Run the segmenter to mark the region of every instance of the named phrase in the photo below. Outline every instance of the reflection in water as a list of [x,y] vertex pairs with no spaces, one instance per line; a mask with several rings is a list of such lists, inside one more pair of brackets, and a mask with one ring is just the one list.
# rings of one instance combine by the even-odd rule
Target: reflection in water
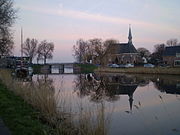
[[[85,134],[90,135],[95,133],[101,135],[107,134],[112,135],[122,134],[129,135],[133,134],[134,135],[160,135],[158,134],[169,135],[169,134],[178,135],[180,132],[180,127],[179,129],[180,121],[180,103],[179,99],[180,89],[180,76],[165,76],[137,75],[129,74],[131,75],[123,74],[93,74],[63,75],[37,75],[32,78],[33,82],[31,83],[36,83],[42,86],[51,88],[53,90],[48,92],[49,97],[46,99],[51,99],[53,104],[53,99],[59,90],[58,84],[59,85],[61,80],[63,80],[62,86],[63,90],[61,99],[63,98],[64,102],[68,103],[74,118],[77,126],[82,135]],[[54,102],[58,102],[55,99]],[[58,103],[58,107],[60,106]]]
[[[90,106],[85,107],[81,104],[79,107],[75,108],[70,105],[72,104],[67,104],[67,102],[70,102],[65,100],[66,97],[69,101],[68,94],[64,94],[68,91],[65,91],[55,92],[55,87],[57,91],[59,87],[53,86],[60,83],[58,79],[58,75],[57,78],[53,78],[48,75],[37,75],[35,76],[34,76],[32,84],[34,84],[38,87],[39,85],[42,89],[42,86],[47,87],[49,88],[46,90],[53,90],[51,91],[45,92],[46,97],[43,97],[43,94],[41,98],[46,99],[52,101],[51,103],[55,103],[53,105],[48,103],[47,101],[47,104],[42,106],[42,107],[46,107],[44,111],[48,111],[50,115],[46,116],[49,122],[50,120],[54,127],[66,128],[65,126],[63,127],[60,121],[60,123],[59,124],[57,120],[62,119],[62,117],[57,115],[57,112],[64,110],[63,111],[62,113],[69,117],[68,119],[66,116],[66,120],[71,123],[72,122],[73,122],[79,134],[86,135],[104,135],[108,134],[109,127],[110,121],[109,122],[110,117],[111,116],[106,113],[104,105],[106,103],[101,102],[101,104],[99,105],[95,105],[91,111],[92,107]],[[61,83],[61,87],[64,87],[65,83]],[[58,93],[59,94],[58,96],[59,100],[56,99],[57,95],[54,95]],[[76,105],[79,102],[75,102]],[[70,100],[72,100],[72,96],[71,98]],[[57,105],[57,101],[59,102]],[[87,108],[90,107],[91,109]],[[50,107],[52,106],[53,108]],[[68,132],[70,131],[69,129]]]
[[55,95],[55,89],[53,79],[49,78],[47,74],[43,74],[45,75],[37,75],[33,77],[33,81],[31,82],[29,86],[32,94],[34,97],[33,96],[32,100],[37,103],[33,103],[34,105],[38,105],[36,107],[43,112],[43,115],[49,123],[54,124],[56,123],[57,116],[56,116],[58,111],[57,108],[57,96],[59,95]]
[[156,88],[162,92],[166,92],[168,94],[175,94],[179,95],[180,93],[180,80],[179,76],[170,76],[169,78],[165,77],[160,77],[156,80],[153,82],[155,82],[155,86],[158,87]]
[[51,74],[68,74],[72,73],[70,74],[74,73],[73,68],[65,67],[63,69],[59,69],[59,67],[52,67],[51,70]]
[[106,110],[105,104],[106,103],[102,102],[92,107],[88,106],[92,109],[85,108],[87,109],[83,108],[82,107],[79,111],[78,116],[78,122],[76,122],[77,127],[79,128],[80,134],[85,135],[107,135],[109,134],[110,122],[112,110],[111,109],[111,113]]
[[78,89],[79,91],[78,95],[81,97],[86,96],[91,96],[91,100],[95,102],[98,102],[104,99],[104,100],[109,101],[115,101],[119,99],[120,97],[120,95],[128,95],[129,99],[129,102],[130,110],[132,110],[133,100],[133,94],[138,86],[138,85],[143,86],[147,85],[149,82],[149,80],[141,79],[143,78],[138,78],[137,76],[120,74],[119,75],[107,74],[82,74],[78,75],[74,82],[75,84],[75,88],[76,92]]
[[[110,126],[110,135],[123,134],[135,134],[133,135],[145,134],[149,135],[154,134],[161,134],[165,135],[172,134],[179,134],[180,129],[178,125],[180,124],[180,116],[177,114],[180,113],[180,103],[178,97],[180,90],[179,84],[180,84],[180,76],[173,76],[139,75],[113,74],[78,74],[74,80],[74,88],[76,92],[80,98],[90,97],[90,101],[92,101],[95,103],[99,103],[103,102],[107,104],[108,101],[114,105],[114,111],[112,114],[112,120]],[[127,110],[126,102],[129,102],[129,110]],[[128,117],[124,114],[131,114],[133,117]],[[105,105],[105,111],[109,107]],[[120,127],[122,128],[117,127],[117,122]],[[133,107],[134,109],[133,113],[132,111]],[[130,125],[131,129],[128,129]],[[126,98],[128,95],[128,99]]]

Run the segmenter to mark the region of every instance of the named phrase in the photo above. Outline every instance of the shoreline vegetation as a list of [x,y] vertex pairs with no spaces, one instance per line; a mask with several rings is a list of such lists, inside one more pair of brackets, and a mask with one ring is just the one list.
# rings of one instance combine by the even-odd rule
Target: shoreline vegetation
[[[78,74],[79,72],[82,73],[89,73],[94,72],[95,69],[97,69],[97,66],[93,64],[87,64],[89,63],[85,64],[74,64],[75,68],[75,70]],[[43,64],[33,64],[32,66],[34,74],[37,74],[42,72],[43,71],[43,67],[46,65]]]
[[109,115],[104,116],[104,112],[102,111],[105,105],[95,106],[95,109],[91,110],[88,108],[82,108],[80,104],[76,113],[74,113],[71,104],[67,103],[66,96],[61,87],[56,90],[53,86],[53,82],[44,76],[45,77],[41,79],[42,75],[39,76],[39,80],[33,80],[29,82],[18,79],[11,76],[11,70],[4,69],[0,69],[0,108],[1,106],[0,115],[10,130],[13,135],[21,135],[19,134],[28,135],[32,135],[36,134],[41,135],[75,135],[73,134],[80,135],[107,135],[108,131],[107,127],[109,123]]
[[[0,107],[4,109],[0,109],[0,117],[2,117],[5,123],[9,128],[13,135],[18,135],[22,133],[25,135],[37,134],[48,135],[70,135],[74,134],[89,135],[103,135],[108,133],[107,128],[109,122],[108,121],[109,118],[103,118],[103,112],[101,112],[101,109],[89,110],[83,109],[83,113],[81,105],[79,108],[79,114],[75,115],[72,111],[72,107],[66,103],[66,97],[60,87],[57,92],[53,87],[52,81],[48,80],[48,78],[41,78],[40,76],[39,80],[33,80],[29,82],[24,82],[15,78],[11,77],[11,70],[4,69],[0,69]],[[180,68],[162,68],[158,67],[154,68],[145,68],[141,67],[129,68],[112,68],[98,67],[94,65],[90,64],[80,64],[81,70],[86,71],[85,73],[93,72],[120,73],[128,73],[156,75],[156,74],[173,75],[180,75]],[[97,119],[94,122],[94,116]],[[102,109],[103,111],[103,104]]]
[[8,90],[6,86],[0,82],[0,115],[10,130],[13,135],[18,135],[22,134],[27,135],[36,135],[36,134],[40,135],[51,134],[49,133],[53,131],[53,129],[47,125],[42,123],[43,122],[39,119],[40,117],[40,113],[36,110],[31,107],[33,106],[28,105],[23,99],[18,96],[16,96],[13,92]]
[[95,69],[97,69],[97,66],[93,64],[76,64],[79,68],[80,66],[80,72],[83,73],[89,73],[94,72]]
[[142,67],[126,68],[113,68],[103,67],[99,67],[93,71],[98,72],[102,72],[117,73],[127,73],[142,74],[157,74],[172,75],[180,75],[180,70],[179,66],[178,68],[167,68],[163,67],[147,68]]
[[[103,67],[99,66],[99,67],[93,64],[76,64],[75,66],[79,68],[79,71],[77,72],[84,73],[101,72],[118,73],[126,73],[143,74],[160,74],[167,75],[165,74],[170,75],[180,75],[180,67],[161,67],[149,68],[141,67],[125,68],[117,68]],[[41,72],[41,68],[44,66],[40,64],[34,64],[33,67],[33,71],[34,69],[35,73],[39,73]]]

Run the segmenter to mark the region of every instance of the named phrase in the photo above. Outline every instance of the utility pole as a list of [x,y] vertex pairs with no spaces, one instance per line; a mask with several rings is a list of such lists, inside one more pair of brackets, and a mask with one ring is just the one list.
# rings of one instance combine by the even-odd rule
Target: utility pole
[[21,26],[21,57],[23,57],[23,30]]
[[21,67],[23,67],[23,30],[21,26]]

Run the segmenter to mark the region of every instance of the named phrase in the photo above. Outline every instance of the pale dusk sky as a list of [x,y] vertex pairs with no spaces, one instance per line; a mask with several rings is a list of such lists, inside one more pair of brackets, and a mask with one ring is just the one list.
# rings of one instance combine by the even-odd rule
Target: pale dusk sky
[[46,40],[50,42],[54,42],[55,46],[54,56],[52,62],[70,62],[74,61],[72,54],[72,47],[76,42],[80,38],[87,40],[93,38],[100,38],[104,40],[112,38],[116,39],[120,42],[127,42],[129,24],[131,24],[133,40],[133,43],[136,48],[143,47],[147,48],[152,52],[155,44],[164,43],[171,38],[176,38],[180,41],[180,10],[179,6],[180,4],[180,0],[15,0],[15,8],[19,8],[18,14],[18,18],[13,28],[14,34],[15,47],[14,51],[14,55],[20,55],[20,30],[23,26],[23,31],[24,39],[28,38],[35,38],[39,40],[39,41]]

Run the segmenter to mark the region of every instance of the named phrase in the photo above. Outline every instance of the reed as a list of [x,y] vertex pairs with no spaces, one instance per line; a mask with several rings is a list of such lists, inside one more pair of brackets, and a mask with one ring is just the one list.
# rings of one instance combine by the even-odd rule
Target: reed
[[[66,108],[65,101],[64,102],[60,90],[55,94],[55,90],[53,86],[52,81],[48,80],[45,80],[41,78],[35,81],[27,82],[23,82],[22,80],[14,79],[13,78],[9,70],[0,70],[0,79],[2,80],[3,84],[5,84],[8,90],[12,91],[15,95],[19,96],[26,102],[32,106],[32,107],[40,112],[39,119],[43,122],[47,124],[55,129],[58,135],[58,133],[64,132],[68,133],[70,129],[66,129],[72,127],[70,122],[68,122],[72,120],[69,120],[71,113],[67,112],[66,111],[65,106]],[[61,107],[57,107],[57,105],[59,106]]]
[[54,87],[53,81],[46,78],[46,77],[42,78],[42,76],[37,78],[33,81],[33,80],[29,82],[24,82],[21,80],[16,79],[11,76],[11,71],[2,69],[0,71],[0,78],[4,85],[5,84],[8,90],[12,91],[15,95],[19,96],[26,102],[31,105],[34,109],[38,110],[39,114],[39,119],[54,129],[56,135],[75,135],[73,134],[80,135],[107,135],[108,133],[108,126],[110,121],[109,117],[110,116],[105,114],[105,108],[103,104],[99,105],[95,108],[86,107],[89,109],[82,109],[82,106],[77,107],[79,108],[78,113],[75,114],[72,110],[73,110],[71,106],[72,105],[67,104],[66,97],[67,96],[63,93],[61,88],[57,91]]

